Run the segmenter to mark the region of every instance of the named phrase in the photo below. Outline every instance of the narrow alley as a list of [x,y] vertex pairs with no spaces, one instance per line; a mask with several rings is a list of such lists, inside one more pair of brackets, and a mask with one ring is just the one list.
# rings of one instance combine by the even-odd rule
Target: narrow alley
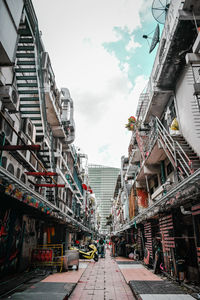
[[200,300],[200,0],[88,0],[80,1],[0,0],[0,299],[23,300],[177,300]]

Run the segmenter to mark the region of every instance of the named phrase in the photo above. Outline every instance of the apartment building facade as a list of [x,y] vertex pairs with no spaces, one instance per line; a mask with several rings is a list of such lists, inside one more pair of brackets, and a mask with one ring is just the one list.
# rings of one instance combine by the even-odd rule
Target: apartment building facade
[[0,270],[2,275],[24,269],[30,264],[32,250],[39,245],[52,243],[57,244],[61,243],[66,246],[79,234],[90,234],[88,219],[90,218],[89,214],[85,215],[87,208],[87,198],[89,194],[84,191],[83,184],[87,183],[88,177],[86,167],[82,163],[86,156],[78,151],[73,144],[75,137],[75,126],[73,117],[74,105],[68,88],[57,89],[55,77],[51,64],[50,58],[44,47],[39,30],[37,18],[31,0],[17,0],[15,1],[0,1],[0,105],[1,109],[0,116],[0,188],[1,192],[0,229],[1,234],[0,245]]
[[[135,245],[131,251],[135,250],[140,257],[148,265],[155,267],[157,258],[155,254],[159,246],[162,250],[162,267],[165,272],[177,279],[199,282],[200,262],[199,256],[200,246],[199,236],[200,232],[199,222],[200,206],[200,93],[199,87],[200,61],[200,3],[196,1],[172,1],[169,7],[152,70],[146,90],[140,96],[136,114],[137,120],[133,129],[128,151],[129,155],[124,161],[124,174],[122,186],[130,185],[130,189],[125,194],[125,199],[118,201],[119,219],[122,225],[113,220],[113,234],[125,236],[128,244]],[[126,202],[128,207],[128,219],[124,214],[122,207]],[[117,199],[119,191],[115,198]]]

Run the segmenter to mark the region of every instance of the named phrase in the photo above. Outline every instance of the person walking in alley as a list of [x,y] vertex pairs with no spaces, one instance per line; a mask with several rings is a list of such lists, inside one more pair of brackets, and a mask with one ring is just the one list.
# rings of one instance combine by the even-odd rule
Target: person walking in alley
[[103,238],[101,237],[98,243],[98,252],[101,256],[101,258],[104,258],[105,256],[105,242]]

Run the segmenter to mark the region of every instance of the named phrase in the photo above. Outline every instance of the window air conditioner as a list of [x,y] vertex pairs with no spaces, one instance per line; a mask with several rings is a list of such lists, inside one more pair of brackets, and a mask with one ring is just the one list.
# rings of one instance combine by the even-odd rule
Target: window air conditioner
[[19,107],[19,96],[17,92],[17,89],[13,86],[8,85],[6,86],[1,86],[0,89],[0,97],[3,104],[5,108],[7,108],[9,112],[14,112],[18,111]]
[[5,133],[5,137],[7,141],[11,144],[12,144],[13,132],[13,130],[8,123],[8,122],[13,126],[14,126],[14,122],[10,116],[6,113],[4,115],[6,119],[6,120],[2,118],[0,118],[0,128],[1,132],[4,132]]
[[29,160],[33,167],[36,168],[37,161],[35,157],[31,154],[30,155],[30,160]]
[[26,135],[29,139],[30,140],[34,143],[35,143],[36,137],[36,130],[35,126],[32,122],[30,118],[22,118],[22,130]]
[[[20,145],[25,145],[23,144],[27,145],[30,145],[30,143],[27,137],[24,133],[25,132],[19,131],[19,133],[18,133],[20,137],[20,139],[18,136],[18,139],[17,144]],[[21,152],[26,159],[27,159],[27,153],[30,151],[24,150],[19,151]],[[23,143],[22,141],[23,139]]]
[[164,185],[161,185],[160,187],[156,189],[156,190],[151,196],[152,200],[156,200],[157,197],[161,195],[161,194],[164,190]]
[[194,95],[199,95],[200,93],[200,83],[194,83]]

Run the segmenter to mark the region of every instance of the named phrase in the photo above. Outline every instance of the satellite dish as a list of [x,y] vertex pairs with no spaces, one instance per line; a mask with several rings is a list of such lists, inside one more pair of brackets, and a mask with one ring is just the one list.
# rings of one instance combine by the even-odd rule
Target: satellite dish
[[152,14],[156,21],[162,24],[166,23],[165,22],[166,17],[170,4],[170,0],[154,0],[152,4]]
[[[153,37],[151,37],[152,32],[147,35],[143,35],[143,39],[144,37],[147,41],[149,45],[150,49],[149,48],[149,53],[151,53],[154,49],[159,41],[160,41],[159,36],[160,38],[160,31],[159,24],[157,24],[157,25],[154,32]],[[148,39],[151,39],[152,41],[150,45]]]
[[153,51],[160,39],[159,40],[160,34],[160,30],[159,25],[158,23],[154,32],[153,39],[152,37],[152,42],[150,46],[149,53],[151,53]]

